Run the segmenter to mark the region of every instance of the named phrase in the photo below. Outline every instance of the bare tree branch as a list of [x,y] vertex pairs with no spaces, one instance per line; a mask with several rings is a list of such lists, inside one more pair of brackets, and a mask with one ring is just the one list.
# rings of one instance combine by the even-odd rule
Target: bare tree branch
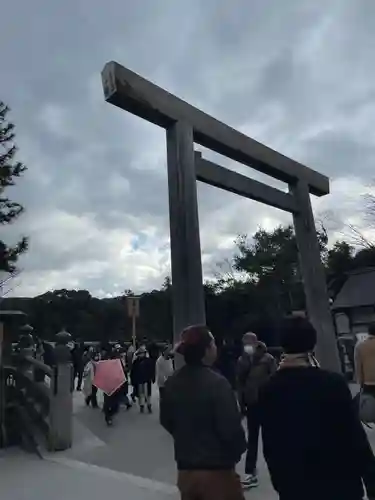
[[[361,230],[349,223],[346,223],[345,226],[350,231],[349,235],[350,239],[349,243],[355,246],[366,249],[371,249],[375,248],[375,244],[368,239],[361,231]],[[348,234],[343,231],[339,232],[343,235],[343,237],[347,238]]]
[[[335,227],[333,230],[339,233],[345,240],[349,239],[348,243],[354,246],[367,249],[371,249],[375,248],[375,242],[372,241],[364,235],[361,229],[352,224],[338,219],[335,214],[334,211],[330,210],[320,214],[320,220],[334,223]],[[374,226],[375,224],[375,196],[374,198]],[[323,223],[322,227],[326,233],[326,228]]]
[[[6,295],[7,295],[17,287],[21,283],[16,283],[14,284],[14,279],[20,276],[21,270],[17,270],[8,274],[5,278],[1,279],[0,280],[0,300]],[[11,285],[13,285],[11,288],[7,288]]]

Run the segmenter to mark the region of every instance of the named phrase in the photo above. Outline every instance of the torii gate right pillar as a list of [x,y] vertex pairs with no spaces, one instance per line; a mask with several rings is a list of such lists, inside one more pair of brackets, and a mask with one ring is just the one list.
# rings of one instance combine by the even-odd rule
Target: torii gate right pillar
[[301,180],[290,186],[289,190],[295,199],[298,211],[293,214],[293,218],[296,237],[299,252],[300,266],[304,287],[308,316],[315,328],[318,336],[317,349],[317,356],[322,368],[341,373],[341,366],[334,329],[332,315],[330,309],[324,269],[321,261],[319,243],[315,226],[308,185]]

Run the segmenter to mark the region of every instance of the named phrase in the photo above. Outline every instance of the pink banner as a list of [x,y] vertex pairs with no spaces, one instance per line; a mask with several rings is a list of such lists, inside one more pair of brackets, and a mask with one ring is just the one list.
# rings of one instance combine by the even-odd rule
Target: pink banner
[[93,381],[93,385],[95,386],[109,396],[110,396],[114,393],[124,384],[126,380],[122,364],[120,359],[115,359],[113,360],[108,360],[100,361],[96,363],[94,380]]

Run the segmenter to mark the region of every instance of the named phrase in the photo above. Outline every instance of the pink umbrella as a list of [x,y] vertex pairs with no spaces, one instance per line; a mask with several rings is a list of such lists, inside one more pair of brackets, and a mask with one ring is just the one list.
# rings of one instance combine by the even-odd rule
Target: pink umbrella
[[96,363],[94,379],[92,384],[109,396],[115,393],[126,381],[126,380],[122,364],[120,359],[114,359],[112,360],[108,360],[100,361]]

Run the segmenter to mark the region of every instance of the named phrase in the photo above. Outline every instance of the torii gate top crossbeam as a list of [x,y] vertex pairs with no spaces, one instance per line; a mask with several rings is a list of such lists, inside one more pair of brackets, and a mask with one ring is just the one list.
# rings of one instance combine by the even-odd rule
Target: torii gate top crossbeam
[[194,141],[225,156],[289,184],[294,184],[299,180],[306,182],[311,193],[321,196],[329,193],[329,178],[273,150],[212,117],[117,63],[112,61],[106,64],[102,72],[103,87],[106,101],[164,128],[168,128],[176,122],[181,121],[189,124],[193,129]]

